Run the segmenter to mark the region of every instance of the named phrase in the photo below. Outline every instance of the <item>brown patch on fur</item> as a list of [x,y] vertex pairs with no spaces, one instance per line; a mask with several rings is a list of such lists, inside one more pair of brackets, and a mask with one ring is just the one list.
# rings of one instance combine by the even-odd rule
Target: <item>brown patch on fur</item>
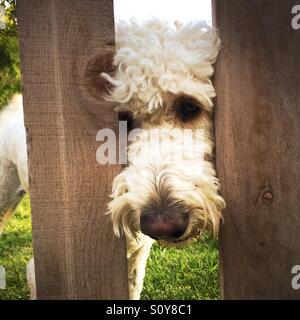
[[102,52],[89,62],[86,69],[85,76],[88,90],[92,96],[98,99],[103,99],[103,94],[109,91],[106,89],[111,89],[112,87],[101,75],[102,72],[107,72],[111,74],[115,71],[113,64],[114,52],[112,49]]

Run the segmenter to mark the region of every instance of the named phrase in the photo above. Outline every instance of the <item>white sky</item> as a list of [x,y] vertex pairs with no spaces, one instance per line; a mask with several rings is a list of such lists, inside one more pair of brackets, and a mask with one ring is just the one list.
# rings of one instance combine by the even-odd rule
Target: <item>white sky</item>
[[185,22],[193,20],[205,20],[211,24],[211,0],[114,0],[115,21],[121,20],[128,20],[133,17],[138,21],[142,21],[152,17],[162,18],[173,22],[177,20],[181,22]]

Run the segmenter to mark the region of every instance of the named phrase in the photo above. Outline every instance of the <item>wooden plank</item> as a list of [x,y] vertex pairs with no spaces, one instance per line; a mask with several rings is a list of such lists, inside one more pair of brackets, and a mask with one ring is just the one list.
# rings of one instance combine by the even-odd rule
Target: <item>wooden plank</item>
[[291,287],[292,267],[300,263],[300,183],[300,89],[300,59],[297,58],[300,51],[300,31],[293,30],[291,26],[292,15],[291,10],[298,1],[264,0],[214,0],[213,7],[215,24],[219,30],[223,46],[217,64],[215,82],[217,92],[216,133],[218,174],[221,182],[221,191],[227,203],[227,208],[224,213],[225,221],[220,235],[221,265],[221,275],[224,299],[300,299],[300,292]]
[[117,116],[114,112],[111,104],[102,99],[104,86],[99,77],[100,71],[109,71],[110,64],[114,49],[114,25],[112,0],[85,1],[81,0],[19,0],[17,8],[21,50],[25,120],[28,138],[30,181],[34,253],[36,268],[37,294],[39,299],[128,299],[126,247],[124,239],[117,239],[113,236],[111,223],[105,214],[112,178],[121,170],[120,165],[101,165],[96,162],[96,150],[99,145],[96,141],[96,132],[102,128],[117,129]]

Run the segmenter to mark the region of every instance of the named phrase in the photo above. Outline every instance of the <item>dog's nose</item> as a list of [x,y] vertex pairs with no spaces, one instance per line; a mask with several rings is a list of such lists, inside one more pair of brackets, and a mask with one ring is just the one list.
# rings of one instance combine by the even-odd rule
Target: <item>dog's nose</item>
[[188,224],[188,218],[186,215],[178,214],[174,214],[162,215],[155,212],[146,212],[141,214],[140,219],[140,225],[142,233],[146,234],[152,238],[157,240],[168,239],[174,239],[178,238],[183,235],[187,228]]

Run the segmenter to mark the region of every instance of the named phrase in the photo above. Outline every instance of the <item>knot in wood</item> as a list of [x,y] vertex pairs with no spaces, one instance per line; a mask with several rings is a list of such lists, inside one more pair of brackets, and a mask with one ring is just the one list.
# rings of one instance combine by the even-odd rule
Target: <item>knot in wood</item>
[[272,191],[268,190],[264,192],[262,196],[262,200],[264,204],[268,205],[272,203],[274,199],[274,195]]

